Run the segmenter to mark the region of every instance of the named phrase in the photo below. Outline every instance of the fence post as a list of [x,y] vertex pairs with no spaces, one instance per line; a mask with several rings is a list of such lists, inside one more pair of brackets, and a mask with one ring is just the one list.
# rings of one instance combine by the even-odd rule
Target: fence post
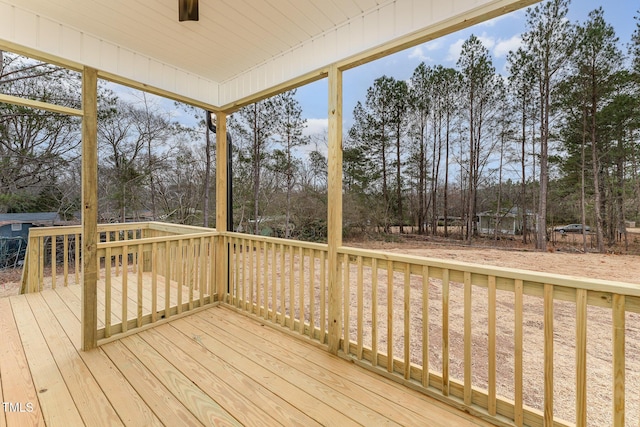
[[[225,232],[227,228],[228,215],[233,215],[233,212],[227,212],[227,205],[228,165],[227,160],[228,154],[227,137],[227,114],[223,112],[217,112],[216,115],[216,181],[216,228],[221,234]],[[216,273],[215,282],[219,301],[224,301],[224,297],[228,292],[229,279],[228,274],[228,270],[229,250],[226,244],[226,239],[221,235],[218,239],[214,252],[216,266],[215,269]]]
[[81,312],[81,342],[82,350],[89,350],[97,347],[97,290],[98,268],[97,246],[98,242],[97,219],[98,214],[97,193],[97,180],[98,176],[97,163],[97,70],[85,66],[83,71],[82,106],[83,110],[82,127],[82,257],[83,267],[82,271]]
[[[340,267],[338,250],[342,245],[342,71],[338,69],[337,64],[332,64],[329,69],[328,78],[329,91],[328,100],[328,225],[328,263],[329,271],[328,284],[329,304],[328,308],[329,322],[328,350],[336,355],[340,347],[340,340],[342,333],[342,285],[340,277]],[[344,286],[349,286],[345,282]]]

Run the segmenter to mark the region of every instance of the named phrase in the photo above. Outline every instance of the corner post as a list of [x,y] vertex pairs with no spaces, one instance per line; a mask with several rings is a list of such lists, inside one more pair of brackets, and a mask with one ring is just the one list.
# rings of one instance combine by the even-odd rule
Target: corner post
[[340,347],[340,340],[342,336],[342,288],[338,250],[342,245],[342,156],[342,71],[338,69],[337,64],[332,64],[329,69],[328,78],[329,95],[328,104],[328,264],[329,270],[328,285],[329,303],[328,308],[329,322],[328,351],[336,355]]
[[97,245],[98,241],[97,224],[98,211],[97,186],[98,175],[97,168],[97,70],[87,67],[83,68],[82,100],[83,115],[82,120],[82,259],[83,267],[82,271],[81,310],[81,344],[84,351],[97,347],[97,282],[98,272]]
[[[227,172],[227,158],[229,154],[227,147],[227,114],[223,112],[216,112],[216,228],[218,232],[223,233],[227,231],[227,219],[230,214],[227,210],[227,181],[228,177]],[[223,236],[219,236],[217,241],[215,253],[216,273],[215,281],[219,301],[223,301],[228,288],[228,277],[227,272],[229,252]]]

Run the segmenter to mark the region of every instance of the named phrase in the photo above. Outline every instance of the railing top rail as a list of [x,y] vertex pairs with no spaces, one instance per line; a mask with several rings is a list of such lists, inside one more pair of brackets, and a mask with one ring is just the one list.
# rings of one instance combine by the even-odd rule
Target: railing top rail
[[166,223],[157,221],[151,221],[146,224],[148,224],[148,228],[152,230],[161,231],[179,234],[188,234],[196,232],[199,233],[205,232],[218,231],[215,229],[204,227],[188,225],[170,223]]
[[[74,225],[72,226],[60,226],[38,227],[33,227],[29,230],[32,237],[52,236],[56,236],[68,234],[82,234],[82,225]],[[98,227],[98,232],[132,230],[149,228],[148,223],[142,222],[138,222],[136,223],[121,223],[99,224]]]
[[263,236],[233,232],[222,232],[221,235],[233,238],[250,240],[287,245],[291,245],[308,249],[326,251],[329,249],[327,244],[318,243],[296,240]]
[[[110,223],[98,224],[98,232],[108,232],[137,230],[140,229],[146,230],[148,229],[178,234],[189,234],[216,231],[213,229],[201,227],[149,221],[151,222]],[[74,225],[72,226],[62,226],[34,227],[30,229],[31,237],[56,236],[74,234],[82,234],[82,225]]]
[[640,284],[613,281],[573,276],[494,266],[487,266],[467,262],[447,260],[377,251],[343,246],[338,249],[339,253],[355,256],[360,256],[374,258],[381,260],[407,263],[416,265],[468,272],[475,274],[511,279],[517,279],[529,282],[561,286],[578,289],[585,289],[589,291],[606,292],[640,297]]
[[210,237],[219,236],[219,232],[214,231],[203,233],[195,233],[166,236],[154,237],[131,240],[124,240],[98,243],[98,249],[114,248],[121,247],[125,245],[132,247],[142,245],[147,245],[155,243],[169,242],[182,240],[197,239],[205,237]]

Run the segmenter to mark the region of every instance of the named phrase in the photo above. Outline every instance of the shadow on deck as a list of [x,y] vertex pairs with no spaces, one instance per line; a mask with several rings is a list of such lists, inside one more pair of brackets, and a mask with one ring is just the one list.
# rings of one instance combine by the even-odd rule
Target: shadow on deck
[[490,425],[433,399],[329,354],[317,345],[294,338],[220,305],[212,307],[104,345],[94,351],[80,352],[80,286],[70,286],[0,300],[0,395],[5,410],[0,415],[0,426],[29,425],[69,426],[78,425],[306,425],[419,425],[423,426]]

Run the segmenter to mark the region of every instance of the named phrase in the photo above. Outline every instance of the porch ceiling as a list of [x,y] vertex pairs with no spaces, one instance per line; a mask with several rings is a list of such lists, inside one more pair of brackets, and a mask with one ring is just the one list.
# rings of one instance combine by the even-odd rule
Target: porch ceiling
[[326,65],[338,62],[344,67],[349,67],[454,30],[535,2],[528,0],[199,0],[199,22],[178,22],[178,0],[131,1],[127,0],[0,0],[0,47],[77,67],[88,65],[103,72],[103,76],[132,84],[136,83],[213,106],[228,106],[249,101],[257,95],[324,76]]

